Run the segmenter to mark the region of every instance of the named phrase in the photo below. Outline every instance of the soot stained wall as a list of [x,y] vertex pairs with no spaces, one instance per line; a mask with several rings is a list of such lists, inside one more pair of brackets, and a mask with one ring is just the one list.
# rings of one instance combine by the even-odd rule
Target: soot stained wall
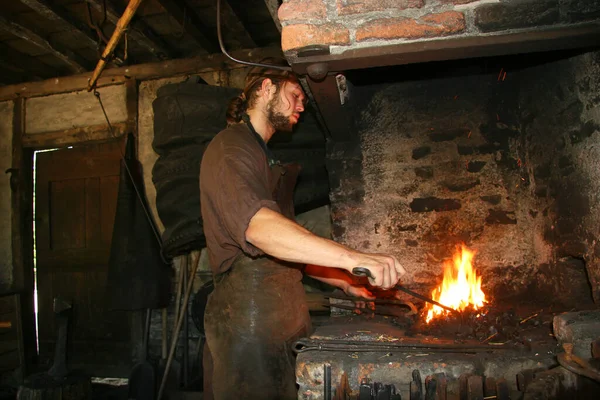
[[600,244],[598,239],[600,226],[600,52],[592,52],[528,69],[522,74],[519,104],[522,135],[519,152],[525,154],[531,166],[529,170],[531,185],[529,191],[534,195],[536,207],[543,215],[542,232],[545,242],[551,244],[557,259],[573,258],[584,261],[590,281],[595,302],[600,303]]
[[[362,111],[359,118],[360,143],[330,145],[333,173],[331,196],[335,238],[361,250],[395,254],[408,271],[407,283],[429,289],[441,281],[442,262],[451,257],[457,244],[464,243],[476,252],[475,264],[484,278],[484,286],[492,296],[505,297],[538,290],[568,295],[590,292],[582,257],[595,261],[593,228],[598,226],[600,217],[592,216],[597,203],[598,169],[592,161],[598,140],[598,78],[584,78],[594,71],[598,77],[597,52],[560,61],[545,61],[540,66],[515,68],[512,58],[509,70],[484,62],[474,67],[463,64],[439,64],[455,69],[444,78],[429,77],[407,81],[417,69],[399,70],[395,83],[357,85],[354,95]],[[549,105],[548,98],[550,87],[564,97]],[[559,152],[557,143],[563,143],[564,154]]]

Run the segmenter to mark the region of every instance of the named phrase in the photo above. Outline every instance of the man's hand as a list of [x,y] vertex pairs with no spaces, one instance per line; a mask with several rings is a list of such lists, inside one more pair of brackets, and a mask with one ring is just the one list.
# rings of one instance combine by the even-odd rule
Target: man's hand
[[352,256],[354,265],[349,269],[350,273],[354,268],[359,267],[367,269],[371,272],[372,278],[369,278],[369,282],[372,286],[379,287],[383,289],[389,289],[394,287],[397,283],[400,277],[406,273],[405,269],[401,265],[395,257],[389,255],[379,254],[358,253]]
[[[344,292],[347,296],[359,298],[363,298],[369,300],[374,300],[376,297],[372,295],[372,293],[363,286],[356,286],[350,284],[344,288]],[[375,307],[374,302],[359,301],[354,301],[356,308],[368,308],[374,311]]]
[[374,297],[371,292],[363,286],[353,285],[349,284],[344,290],[345,294],[350,297],[358,297],[367,299],[371,300],[375,299],[375,295]]

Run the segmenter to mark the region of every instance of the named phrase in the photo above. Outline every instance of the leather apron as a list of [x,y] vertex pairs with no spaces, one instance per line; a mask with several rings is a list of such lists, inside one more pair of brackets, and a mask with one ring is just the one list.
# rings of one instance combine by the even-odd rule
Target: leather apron
[[[295,357],[292,351],[293,344],[298,338],[308,336],[312,330],[305,293],[301,280],[303,275],[296,264],[287,263],[268,257],[250,258],[242,253],[228,271],[215,277],[213,293],[209,297],[205,312],[204,323],[208,347],[212,357],[212,374],[211,385],[214,399],[268,399],[276,400],[297,399],[295,372]],[[299,168],[274,165],[271,169],[272,174],[280,174],[274,181],[273,196],[285,214],[293,213],[292,194]]]

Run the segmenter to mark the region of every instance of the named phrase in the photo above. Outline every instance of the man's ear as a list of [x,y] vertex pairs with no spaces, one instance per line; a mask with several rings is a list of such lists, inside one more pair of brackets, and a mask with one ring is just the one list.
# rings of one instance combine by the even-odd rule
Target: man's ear
[[262,93],[268,97],[270,96],[271,92],[274,88],[274,84],[272,82],[270,78],[265,78],[262,83],[261,86]]

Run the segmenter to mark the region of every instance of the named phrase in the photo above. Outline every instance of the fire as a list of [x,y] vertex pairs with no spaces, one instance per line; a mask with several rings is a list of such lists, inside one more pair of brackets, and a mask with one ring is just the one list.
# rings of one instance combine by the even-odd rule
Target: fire
[[[471,262],[475,253],[470,251],[463,245],[460,250],[454,256],[453,262],[446,262],[444,265],[444,276],[442,284],[437,288],[432,291],[432,298],[438,302],[453,309],[461,311],[471,306],[475,309],[481,308],[486,301],[485,296],[481,288],[481,277],[476,274]],[[428,305],[428,312],[426,318],[427,324],[435,317],[450,312],[435,305]]]

